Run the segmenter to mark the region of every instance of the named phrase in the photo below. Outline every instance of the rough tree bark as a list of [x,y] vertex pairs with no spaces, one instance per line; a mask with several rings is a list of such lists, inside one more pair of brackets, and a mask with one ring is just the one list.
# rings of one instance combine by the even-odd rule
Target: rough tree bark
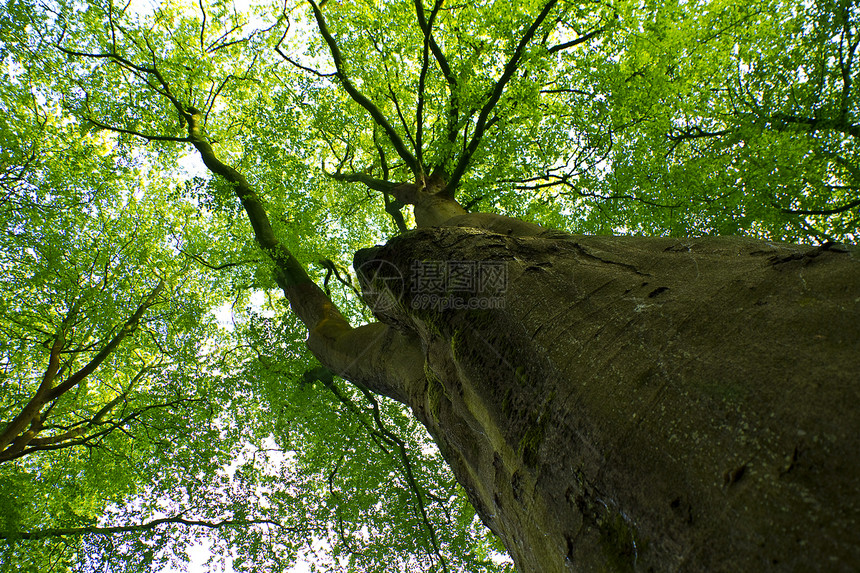
[[[418,229],[375,249],[358,252],[355,263],[380,321],[420,344],[424,379],[401,395],[432,434],[484,522],[502,538],[521,572],[604,571],[854,571],[860,564],[860,543],[857,532],[860,509],[860,428],[858,374],[860,367],[860,268],[855,251],[836,245],[804,247],[731,237],[695,239],[569,236],[496,216],[479,214],[456,217],[443,226]],[[428,309],[412,302],[423,294],[414,276],[414,261],[503,261],[508,273],[503,308],[479,310]],[[392,354],[390,361],[416,360]]]

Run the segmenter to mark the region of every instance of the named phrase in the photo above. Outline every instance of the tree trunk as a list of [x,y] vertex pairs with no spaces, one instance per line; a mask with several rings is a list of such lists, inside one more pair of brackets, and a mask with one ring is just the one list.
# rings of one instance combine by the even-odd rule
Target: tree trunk
[[[450,226],[416,230],[356,256],[356,265],[378,318],[408,338],[419,337],[425,359],[423,388],[408,392],[408,404],[430,431],[486,525],[502,538],[519,571],[541,573],[568,571],[854,571],[860,568],[860,454],[860,390],[860,266],[855,254],[840,246],[804,247],[733,238],[690,239],[574,236],[504,227],[504,218],[496,217],[492,224],[469,214]],[[482,271],[492,274],[493,284],[479,286]],[[445,269],[447,285],[431,280]],[[457,304],[484,307],[469,309],[441,308]],[[469,268],[477,282],[468,285]]]

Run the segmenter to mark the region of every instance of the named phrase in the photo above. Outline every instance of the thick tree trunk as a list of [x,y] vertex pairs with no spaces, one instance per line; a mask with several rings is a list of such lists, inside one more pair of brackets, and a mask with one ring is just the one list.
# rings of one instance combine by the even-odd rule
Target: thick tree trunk
[[[502,538],[520,571],[542,573],[569,571],[854,571],[860,569],[860,411],[860,266],[855,254],[841,247],[801,247],[734,238],[683,239],[620,237],[578,237],[549,232],[528,237],[530,228],[505,229],[505,220],[466,216],[451,226],[417,230],[356,256],[356,267],[373,296],[378,317],[409,338],[419,337],[424,353],[426,381],[408,392],[408,404],[433,435],[485,523]],[[502,262],[507,273],[504,293],[497,282],[484,288],[462,282],[471,260],[496,274]],[[446,292],[428,278],[442,268],[432,262],[449,261]],[[456,300],[486,308],[442,309]],[[388,304],[378,305],[381,290]]]

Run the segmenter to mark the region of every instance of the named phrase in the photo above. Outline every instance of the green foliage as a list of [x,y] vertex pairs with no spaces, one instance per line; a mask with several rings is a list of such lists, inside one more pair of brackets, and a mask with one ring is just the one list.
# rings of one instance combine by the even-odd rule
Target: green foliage
[[[498,543],[482,526],[423,429],[401,407],[344,383],[303,376],[317,366],[303,345],[304,330],[275,292],[271,264],[258,247],[231,185],[196,163],[178,107],[203,111],[205,135],[222,158],[243,174],[262,197],[276,234],[354,324],[370,317],[357,294],[332,274],[335,267],[345,281],[354,250],[384,241],[397,231],[379,193],[329,175],[360,174],[399,183],[414,179],[391,134],[409,144],[423,165],[454,169],[478,126],[480,113],[544,3],[487,1],[443,5],[433,18],[433,38],[450,67],[450,77],[428,49],[412,2],[356,0],[324,3],[321,9],[343,56],[344,74],[391,124],[388,134],[335,76],[331,53],[306,4],[250,6],[244,13],[226,1],[137,3],[121,8],[109,2],[5,0],[0,46],[0,432],[26,407],[49,368],[52,344],[63,334],[60,380],[93,361],[151,294],[157,295],[132,332],[80,383],[45,406],[40,439],[51,438],[0,465],[0,570],[96,570],[153,571],[187,562],[187,548],[205,539],[216,563],[230,558],[236,570],[285,571],[299,558],[314,558],[320,571],[443,571],[503,571],[493,560]],[[695,2],[557,2],[521,52],[519,66],[501,93],[457,191],[461,203],[583,233],[748,234],[775,240],[857,240],[860,177],[856,87],[857,9],[849,2],[703,0]],[[143,526],[166,516],[186,519],[123,531],[97,528]]]
[[[165,181],[120,160],[97,134],[82,134],[31,100],[29,109],[19,108],[6,121],[18,121],[17,139],[5,149],[25,161],[8,161],[6,173],[15,174],[3,181],[2,221],[0,330],[3,342],[0,351],[2,395],[0,417],[7,424],[30,400],[48,368],[49,352],[58,332],[63,332],[59,380],[91,364],[160,281],[165,288],[125,340],[79,384],[50,402],[42,414],[43,432],[18,456],[0,464],[0,480],[4,484],[0,510],[1,530],[5,536],[48,529],[74,529],[144,521],[158,510],[155,500],[178,512],[181,505],[169,505],[177,487],[212,490],[217,470],[231,461],[237,438],[221,442],[215,422],[229,404],[233,393],[219,390],[217,378],[206,370],[225,367],[216,350],[226,344],[210,313],[225,294],[210,276],[202,275],[190,259],[180,254],[189,239],[201,240],[208,231],[191,217],[192,206],[166,203]],[[22,540],[2,550],[2,570],[39,570],[76,567],[91,553],[82,539],[55,537],[32,541]],[[143,501],[133,510],[127,505],[138,496]]]
[[857,163],[856,94],[848,86],[854,73],[858,14],[853,6],[828,3],[710,2],[696,6],[667,4],[630,10],[621,19],[642,24],[618,29],[615,54],[607,54],[618,63],[599,72],[594,83],[612,98],[607,128],[616,140],[606,169],[581,176],[580,201],[597,209],[587,210],[589,227],[611,220],[614,227],[650,234],[746,234],[781,240],[856,239],[858,210],[850,205],[857,200],[856,167]]

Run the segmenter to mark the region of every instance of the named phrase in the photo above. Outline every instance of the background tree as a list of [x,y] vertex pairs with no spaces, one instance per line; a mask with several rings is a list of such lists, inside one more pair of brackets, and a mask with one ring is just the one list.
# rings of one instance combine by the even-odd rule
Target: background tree
[[[219,452],[261,449],[269,435],[290,454],[279,472],[246,460],[234,493],[224,498],[215,465],[184,465],[212,504],[206,519],[186,519],[186,493],[166,495],[179,519],[158,524],[160,507],[144,508],[153,528],[102,528],[94,533],[164,532],[206,521],[248,558],[276,569],[322,539],[354,568],[495,569],[485,533],[473,530],[471,510],[460,502],[465,493],[524,570],[607,567],[749,564],[766,555],[773,565],[795,566],[784,554],[796,524],[775,510],[801,487],[819,502],[814,517],[836,509],[806,472],[815,458],[838,500],[853,466],[841,466],[851,439],[816,447],[796,443],[785,430],[808,425],[830,436],[849,437],[857,419],[843,410],[852,386],[842,383],[857,339],[850,318],[827,319],[847,307],[856,280],[841,249],[827,245],[816,251],[749,243],[578,241],[520,220],[466,211],[461,205],[584,232],[642,231],[672,235],[741,231],[772,239],[814,236],[849,238],[855,233],[851,75],[857,17],[847,4],[832,17],[826,6],[771,7],[712,3],[701,6],[575,5],[555,0],[517,5],[425,6],[420,2],[304,4],[240,15],[227,5],[135,7],[9,4],[18,26],[7,33],[7,75],[42,115],[47,108],[85,141],[103,142],[114,206],[154,199],[161,233],[145,251],[161,249],[165,267],[145,259],[156,277],[194,276],[189,292],[208,293],[194,320],[169,322],[190,337],[184,365],[207,364],[196,350],[224,348],[223,337],[235,337],[240,348],[221,353],[204,376],[166,371],[173,383],[210,377],[220,393],[204,392],[220,409],[212,427],[232,429]],[[507,261],[513,308],[500,314],[440,312],[404,307],[410,293],[372,279],[409,276],[410,260]],[[733,344],[759,340],[764,325],[784,325],[769,335],[771,346],[818,355],[792,371],[827,387],[805,412],[742,378],[770,381],[783,353],[762,357],[727,345],[701,361],[702,374],[678,374],[696,345],[715,341],[716,332],[688,326],[714,320],[714,312],[689,313],[720,301],[748,310],[749,326]],[[18,428],[29,403],[55,409],[39,398],[37,376],[30,374],[29,388],[9,404],[11,446],[98,426],[115,405],[107,395],[45,438],[24,438]],[[762,271],[825,260],[800,277],[822,304],[795,320],[808,324],[828,323],[821,349],[796,338],[785,308],[797,302],[794,272],[780,283]],[[273,299],[238,319],[232,335],[205,328],[207,312],[231,296],[243,307],[250,291],[277,288],[287,296],[292,316]],[[603,366],[584,378],[601,355],[553,350],[574,331],[610,333],[620,362],[633,365],[617,376]],[[409,203],[420,231],[355,259],[376,322],[355,328],[368,314],[350,283],[345,256],[410,226]],[[438,454],[422,452],[415,422],[375,393],[405,404],[430,431],[465,492],[438,471]],[[140,322],[161,291],[153,288],[109,315],[103,332]],[[848,567],[858,548],[843,542],[848,522],[838,518],[827,532],[836,545],[818,544],[805,558],[817,560],[827,552]],[[770,312],[751,312],[764,298],[737,295],[735,277],[756,276],[753,286],[788,293]],[[187,180],[183,190],[153,196],[130,180],[137,164],[163,180]],[[174,165],[189,143],[213,177],[192,178]],[[76,319],[67,304],[52,329],[39,325],[61,357],[66,324]],[[138,535],[118,552],[166,559],[162,546]],[[58,527],[6,526],[30,539],[68,539]],[[354,386],[345,386],[315,364],[290,333],[300,332],[302,321],[315,358]],[[117,337],[83,338],[89,365]],[[754,437],[725,445],[719,438],[753,419]],[[738,374],[715,385],[716,365],[736,355]],[[789,483],[767,481],[773,458],[785,459]],[[23,151],[7,171],[11,179],[36,170]],[[635,391],[659,377],[650,403],[628,398]],[[660,470],[641,458],[656,447],[670,457]],[[777,534],[766,550],[753,548],[763,526]],[[96,237],[110,244],[130,232],[121,225]],[[835,33],[804,34],[813,15]],[[92,253],[94,247],[76,236],[54,239]],[[746,475],[746,494],[719,503]],[[156,479],[150,501],[178,482]],[[35,255],[35,264],[57,268],[49,251]],[[578,322],[581,302],[596,309],[585,323]],[[255,398],[277,416],[260,420]],[[836,422],[825,430],[817,416],[826,410]],[[112,286],[108,267],[91,282]],[[777,501],[744,505],[756,493]],[[183,231],[165,240],[177,215]],[[76,302],[76,290],[48,289]],[[506,338],[495,335],[492,323],[508,325]],[[698,457],[702,442],[713,445],[712,456]],[[700,541],[717,535],[722,541],[705,550]],[[111,541],[99,554],[112,556],[120,545]],[[264,499],[249,516],[248,496]],[[742,264],[725,262],[740,251],[748,255]],[[805,389],[788,383],[795,403]],[[839,110],[826,116],[825,94]],[[542,311],[568,306],[563,317]],[[677,257],[696,265],[682,272]],[[716,489],[708,472],[724,476]]]
[[[71,565],[101,567],[124,551],[133,553],[138,567],[148,569],[165,545],[195,539],[180,527],[139,542],[136,537],[157,517],[165,526],[195,520],[217,526],[226,507],[241,505],[246,485],[233,492],[224,492],[225,478],[216,473],[233,460],[246,437],[239,428],[218,422],[228,410],[234,423],[246,414],[241,381],[228,391],[213,370],[230,368],[229,340],[219,333],[210,309],[224,299],[224,291],[182,252],[208,236],[191,206],[164,209],[171,192],[166,180],[110,155],[110,141],[64,120],[37,89],[38,70],[24,69],[3,85],[3,297],[0,315],[3,333],[3,421],[0,510],[4,539],[29,541],[3,547],[3,570],[63,570]],[[86,533],[126,527],[128,535],[114,537],[102,555],[89,551]]]

